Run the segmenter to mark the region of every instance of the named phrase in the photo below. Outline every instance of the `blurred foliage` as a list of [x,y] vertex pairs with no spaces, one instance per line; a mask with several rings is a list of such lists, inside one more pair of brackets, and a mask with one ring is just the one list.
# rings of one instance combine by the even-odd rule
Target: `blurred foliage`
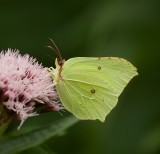
[[[117,107],[112,111],[103,124],[97,121],[82,121],[68,130],[63,136],[58,136],[50,139],[42,145],[34,148],[35,151],[42,151],[38,153],[43,153],[43,149],[48,149],[48,153],[67,154],[107,154],[160,154],[160,103],[159,99],[160,75],[159,71],[160,67],[160,38],[160,2],[157,0],[103,0],[99,1],[89,0],[66,1],[64,0],[56,1],[52,0],[38,1],[22,1],[14,0],[12,1],[2,1],[0,7],[0,50],[10,48],[18,49],[23,53],[28,53],[36,58],[46,66],[54,66],[55,53],[44,46],[51,44],[47,39],[49,37],[54,39],[62,54],[65,59],[72,57],[83,56],[117,56],[125,58],[130,61],[138,68],[139,76],[134,79],[128,86],[120,98]],[[55,112],[28,119],[21,129],[25,131],[44,125],[61,117],[59,113]],[[17,125],[13,123],[9,129],[14,129]],[[65,116],[69,113],[62,113]]]
[[27,133],[22,133],[19,135],[18,136],[16,132],[14,135],[8,135],[8,134],[3,138],[1,138],[0,144],[1,154],[6,154],[17,153],[23,151],[27,149],[27,150],[32,148],[35,152],[35,149],[39,151],[41,150],[42,151],[38,146],[46,141],[52,137],[60,133],[80,120],[78,120],[78,119],[73,116],[69,116],[69,117],[62,118],[58,120],[56,121],[58,122],[52,122],[48,125],[41,126],[40,128],[35,129],[31,131],[31,130]]

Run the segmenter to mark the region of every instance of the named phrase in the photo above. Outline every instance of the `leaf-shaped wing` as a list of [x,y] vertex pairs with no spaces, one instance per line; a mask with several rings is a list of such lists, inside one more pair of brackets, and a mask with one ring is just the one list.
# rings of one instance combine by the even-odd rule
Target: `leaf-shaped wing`
[[117,104],[118,98],[121,93],[131,79],[138,74],[135,67],[125,59],[113,57],[96,58],[78,57],[76,58],[72,58],[65,62],[62,68],[61,75],[62,78],[58,81],[56,87],[61,101],[66,109],[72,113],[77,117],[81,119],[89,119],[93,120],[98,119],[101,121],[104,121],[106,116],[112,109]]

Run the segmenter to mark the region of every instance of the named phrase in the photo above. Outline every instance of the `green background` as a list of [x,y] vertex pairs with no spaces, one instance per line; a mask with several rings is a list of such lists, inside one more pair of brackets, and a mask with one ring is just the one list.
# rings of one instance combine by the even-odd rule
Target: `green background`
[[[159,98],[160,86],[160,52],[160,4],[158,0],[111,0],[103,0],[99,1],[89,0],[79,0],[75,1],[71,0],[65,1],[66,0],[25,1],[18,1],[14,0],[10,1],[1,2],[0,7],[0,49],[5,50],[8,48],[19,49],[22,54],[27,53],[37,58],[39,62],[48,67],[54,65],[55,55],[53,51],[44,46],[52,44],[48,41],[48,37],[53,38],[59,48],[64,59],[68,59],[72,57],[85,56],[115,56],[122,57],[130,61],[138,68],[139,76],[133,79],[122,94],[116,107],[107,117],[105,123],[101,123],[98,121],[82,121],[72,127],[66,131],[53,138],[41,145],[49,153],[66,154],[156,154],[160,154],[160,102]],[[43,125],[62,117],[58,112],[44,114],[40,116],[28,119],[22,127],[22,129]],[[63,116],[66,116],[70,113],[62,112]],[[22,153],[28,153],[27,151]]]

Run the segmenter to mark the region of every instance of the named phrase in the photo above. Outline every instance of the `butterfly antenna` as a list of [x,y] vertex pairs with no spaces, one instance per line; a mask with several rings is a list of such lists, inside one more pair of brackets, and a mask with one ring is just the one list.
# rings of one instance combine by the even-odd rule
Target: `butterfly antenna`
[[59,55],[55,49],[51,46],[45,46],[48,48],[54,51],[59,58]]
[[54,47],[50,46],[46,46],[49,48],[53,50],[57,55],[60,61],[63,61],[60,51],[53,40],[54,39],[48,38],[50,40]]

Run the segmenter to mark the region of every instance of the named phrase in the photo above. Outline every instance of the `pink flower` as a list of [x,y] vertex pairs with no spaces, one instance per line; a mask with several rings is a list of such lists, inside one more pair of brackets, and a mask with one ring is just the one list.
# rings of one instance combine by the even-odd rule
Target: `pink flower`
[[[53,82],[49,72],[48,72],[47,68],[45,68],[34,59],[27,54],[23,56],[19,54],[18,50],[13,51],[15,50],[8,49],[8,51],[2,51],[0,54],[0,106],[5,106],[6,110],[11,114],[16,116],[17,118],[21,120],[21,123],[19,127],[20,127],[27,118],[33,116],[37,115],[36,108],[42,103],[46,110],[47,109],[51,111],[52,110],[58,110],[62,109],[62,105],[58,102],[58,97],[56,92],[54,89]],[[0,117],[1,122],[2,121],[3,117]]]

